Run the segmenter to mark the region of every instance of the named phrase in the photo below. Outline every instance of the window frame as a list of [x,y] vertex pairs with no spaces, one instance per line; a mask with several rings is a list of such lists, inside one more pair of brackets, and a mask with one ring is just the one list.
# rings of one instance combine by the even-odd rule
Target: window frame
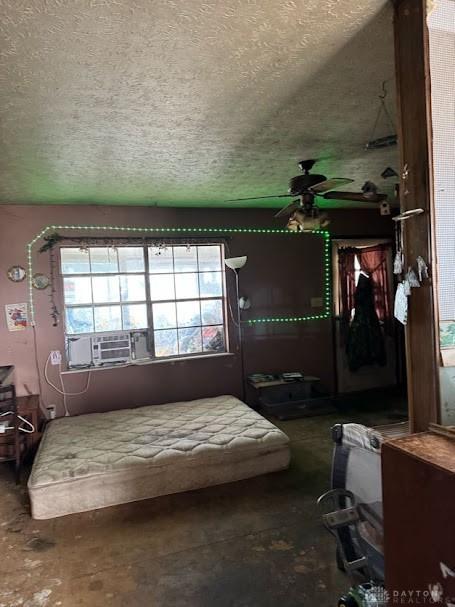
[[[146,331],[147,335],[147,345],[150,356],[141,360],[148,362],[160,362],[191,358],[211,357],[230,353],[229,340],[229,323],[225,261],[225,246],[223,242],[209,242],[202,240],[189,243],[176,241],[166,243],[159,242],[125,243],[113,244],[109,241],[105,243],[89,243],[88,248],[141,248],[143,252],[144,264],[143,270],[126,272],[120,270],[119,264],[116,272],[92,272],[65,274],[62,267],[62,249],[73,249],[80,250],[82,246],[74,245],[63,245],[59,246],[58,269],[62,298],[64,335],[65,341],[73,337],[92,337]],[[174,254],[172,258],[172,272],[164,272],[160,275],[171,275],[174,280],[175,299],[157,300],[152,299],[150,282],[155,273],[150,271],[150,249],[163,244],[168,247],[191,247],[214,246],[218,247],[220,254],[220,270],[206,270],[205,272],[219,272],[221,276],[221,292],[220,296],[200,297],[199,275],[205,273],[199,269],[199,257],[197,261],[197,269],[192,271],[175,272]],[[119,300],[114,302],[94,302],[92,293],[92,302],[86,303],[65,304],[64,278],[95,277],[111,277],[113,276],[143,276],[145,285],[145,300],[122,301],[120,296]],[[199,327],[201,331],[201,350],[196,352],[180,353],[167,356],[156,356],[155,345],[155,331],[166,329],[154,329],[153,305],[156,303],[174,303],[176,308],[176,326],[168,329],[177,331],[177,344],[179,329],[187,329]],[[112,305],[120,306],[123,325],[123,305],[145,304],[146,310],[147,326],[142,328],[124,329],[118,329],[107,331],[95,331],[95,308]],[[201,324],[184,327],[178,327],[177,304],[182,302],[197,301],[201,311],[201,301],[221,301],[222,323],[214,325],[202,324],[202,313]],[[92,308],[93,331],[80,333],[68,333],[67,309],[88,308]],[[183,299],[177,297],[175,286],[175,275],[198,274],[198,282],[199,292],[198,297]],[[206,327],[223,327],[224,347],[222,351],[204,351],[202,330]],[[103,368],[111,366],[118,366],[117,364],[107,365]],[[132,360],[125,363],[132,364]],[[90,368],[96,368],[93,364]]]

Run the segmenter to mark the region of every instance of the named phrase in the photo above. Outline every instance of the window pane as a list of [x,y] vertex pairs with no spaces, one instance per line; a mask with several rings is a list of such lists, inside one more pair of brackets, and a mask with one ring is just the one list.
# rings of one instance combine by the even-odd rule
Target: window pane
[[223,320],[222,300],[208,300],[206,301],[201,301],[201,305],[202,325],[217,325],[222,324]]
[[130,305],[126,305],[122,306],[123,322],[123,330],[138,329],[147,328],[148,324],[147,319],[147,311],[146,304],[134,304]]
[[122,329],[121,310],[120,304],[117,306],[102,306],[94,308],[95,327],[95,331],[99,332],[106,331],[114,331]]
[[152,305],[153,313],[153,325],[155,329],[159,329],[174,328],[177,326],[176,317],[176,308],[175,303],[158,303]]
[[144,272],[144,253],[142,247],[119,247],[118,252],[119,268],[121,272]]
[[201,327],[194,327],[196,328],[180,329],[178,330],[179,344],[179,354],[193,353],[202,351]]
[[178,354],[177,329],[170,330],[154,331],[155,357],[161,357],[177,355]]
[[60,248],[62,274],[67,274],[90,273],[90,260],[88,250],[83,250],[76,248]]
[[177,304],[177,311],[178,327],[200,326],[201,322],[200,305],[199,300],[195,300],[197,301],[179,302]]
[[100,276],[92,278],[93,294],[93,299],[95,303],[112,302],[119,302],[120,300],[119,281],[118,276]]
[[149,269],[150,273],[173,273],[173,260],[172,247],[163,248],[161,247],[149,247]]
[[224,336],[223,326],[219,326],[215,327],[203,327],[202,331],[203,337],[203,347],[204,351],[219,352],[225,351]]
[[91,277],[73,277],[71,278],[64,278],[64,298],[65,304],[73,304],[92,303],[92,298]]
[[197,247],[192,247],[180,246],[178,247],[173,247],[174,253],[174,272],[193,272],[197,271]]
[[90,251],[91,273],[109,273],[118,271],[117,250],[110,247],[90,247]]
[[198,246],[198,250],[199,268],[200,271],[208,271],[212,270],[219,271],[221,270],[221,257],[220,246]]
[[200,297],[218,297],[222,295],[222,272],[204,272],[199,275],[200,287]]
[[90,333],[93,332],[93,312],[91,307],[85,307],[81,308],[66,308],[66,334]]
[[198,280],[198,274],[194,273],[189,274],[175,274],[176,299],[191,299],[199,297]]
[[144,275],[120,275],[120,283],[121,301],[143,301],[146,299],[145,286],[145,279]]
[[158,301],[175,299],[174,276],[172,275],[161,275],[150,275],[150,284],[151,300]]

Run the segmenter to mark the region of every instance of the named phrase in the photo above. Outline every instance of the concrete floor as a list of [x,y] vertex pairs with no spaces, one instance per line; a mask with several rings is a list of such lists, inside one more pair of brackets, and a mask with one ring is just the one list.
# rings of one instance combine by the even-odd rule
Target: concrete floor
[[329,488],[331,448],[330,427],[337,422],[355,421],[369,425],[393,422],[394,415],[374,408],[369,411],[344,413],[275,423],[287,433],[292,442],[292,461],[290,470],[231,484],[45,521],[33,521],[30,517],[25,483],[16,487],[8,464],[0,465],[0,607],[88,606],[93,607],[295,607],[332,607],[341,593],[349,587],[349,580],[337,570],[334,557],[334,541],[322,527],[315,499]]

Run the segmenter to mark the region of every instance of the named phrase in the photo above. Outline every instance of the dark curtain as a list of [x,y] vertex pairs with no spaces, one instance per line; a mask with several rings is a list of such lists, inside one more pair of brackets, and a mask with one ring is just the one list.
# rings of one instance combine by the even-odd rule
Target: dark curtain
[[391,297],[388,276],[387,255],[391,245],[383,244],[370,247],[357,250],[357,256],[362,270],[370,277],[372,284],[375,311],[380,321],[384,322],[387,327],[391,320]]

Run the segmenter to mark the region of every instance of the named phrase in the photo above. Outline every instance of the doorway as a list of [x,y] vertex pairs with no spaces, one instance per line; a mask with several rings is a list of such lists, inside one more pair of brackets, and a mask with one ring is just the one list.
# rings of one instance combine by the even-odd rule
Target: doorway
[[[387,390],[404,391],[404,355],[403,332],[393,318],[393,300],[394,286],[392,240],[388,239],[358,239],[334,239],[332,243],[334,294],[334,361],[336,372],[336,391],[338,396],[369,391]],[[356,314],[356,292],[360,282],[371,284],[373,313],[378,318],[380,328],[376,333],[375,338],[380,356],[368,351],[358,359],[354,358],[351,351],[353,321]]]

